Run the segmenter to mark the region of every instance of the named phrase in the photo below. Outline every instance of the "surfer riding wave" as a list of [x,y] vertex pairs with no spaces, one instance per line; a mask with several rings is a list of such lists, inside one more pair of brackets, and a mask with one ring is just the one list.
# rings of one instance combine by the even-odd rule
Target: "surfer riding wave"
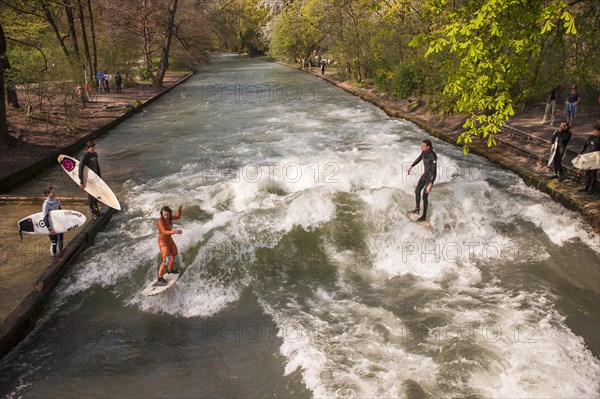
[[170,207],[164,206],[160,212],[160,217],[157,223],[159,233],[158,242],[162,258],[162,262],[159,268],[158,279],[154,284],[156,286],[163,286],[167,285],[167,281],[164,278],[164,272],[178,274],[178,269],[173,268],[176,258],[178,254],[178,250],[172,238],[172,235],[177,234],[183,234],[182,230],[173,230],[172,220],[178,220],[181,216],[182,206],[179,206],[177,212],[173,215]]
[[415,194],[416,208],[409,213],[417,215],[420,213],[421,193],[422,191],[423,207],[423,214],[416,220],[420,222],[426,221],[427,210],[428,206],[428,196],[431,191],[434,182],[436,178],[437,168],[437,156],[432,148],[432,144],[430,140],[423,140],[421,146],[421,155],[408,168],[407,172],[410,174],[414,166],[423,160],[424,171],[415,190]]

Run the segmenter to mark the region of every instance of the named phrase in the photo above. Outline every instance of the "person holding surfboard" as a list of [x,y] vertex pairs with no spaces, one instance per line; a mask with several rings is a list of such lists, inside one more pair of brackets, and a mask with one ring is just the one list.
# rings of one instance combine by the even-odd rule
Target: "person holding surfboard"
[[551,141],[552,145],[556,147],[555,153],[553,159],[554,174],[551,178],[557,178],[559,182],[563,181],[564,177],[563,169],[562,164],[562,160],[566,151],[567,145],[571,138],[572,134],[569,128],[568,122],[564,121],[560,123],[560,124],[557,130],[553,134]]
[[[578,159],[582,154],[585,154],[600,151],[600,125],[595,125],[592,136],[589,136],[586,142],[577,156]],[[584,188],[577,190],[580,192],[586,192],[592,196],[597,176],[598,169],[593,169],[591,170],[586,170],[585,175],[586,179]]]
[[415,191],[416,208],[409,213],[417,215],[420,213],[421,193],[423,191],[423,214],[416,221],[421,222],[426,221],[427,210],[428,206],[428,196],[431,190],[436,177],[437,169],[437,156],[432,147],[432,142],[426,139],[422,141],[421,148],[421,155],[408,168],[407,172],[410,174],[414,166],[423,160],[424,171],[419,181]]
[[48,186],[43,191],[46,198],[42,206],[42,210],[44,217],[43,222],[49,232],[49,238],[51,243],[50,252],[51,257],[56,257],[57,253],[62,256],[63,244],[63,233],[57,234],[56,233],[51,222],[50,211],[61,209],[60,199],[56,198],[54,189],[52,186]]
[[177,212],[173,215],[170,207],[164,206],[160,212],[160,217],[157,222],[158,229],[159,233],[158,238],[158,242],[162,258],[162,262],[159,268],[158,279],[154,284],[154,286],[164,286],[168,284],[164,277],[165,272],[170,273],[178,274],[178,269],[173,267],[178,254],[178,250],[172,238],[172,235],[177,234],[183,234],[182,230],[177,229],[173,229],[172,220],[178,220],[181,216],[182,206],[179,206]]
[[[87,181],[87,176],[84,172],[84,167],[86,166],[100,177],[101,177],[98,155],[95,151],[95,143],[92,141],[87,141],[87,149],[84,155],[81,159],[79,165],[79,178],[81,183],[80,188],[85,189]],[[90,209],[93,216],[93,219],[97,219],[101,214],[99,210],[98,201],[95,197],[88,193],[88,205]]]

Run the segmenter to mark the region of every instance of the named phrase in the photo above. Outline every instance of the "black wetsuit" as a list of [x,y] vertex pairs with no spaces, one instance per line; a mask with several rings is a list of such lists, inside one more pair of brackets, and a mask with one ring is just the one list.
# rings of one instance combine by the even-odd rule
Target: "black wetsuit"
[[[87,184],[84,180],[84,167],[87,166],[91,170],[95,172],[100,178],[101,176],[100,168],[99,164],[97,152],[86,152],[80,161],[79,168],[79,178],[81,182]],[[99,212],[98,205],[98,200],[94,197],[88,193],[88,203],[89,207],[94,215]]]
[[562,131],[558,129],[554,133],[551,140],[552,144],[554,144],[556,140],[558,146],[553,160],[554,173],[561,181],[564,176],[563,173],[562,160],[566,151],[567,144],[570,140],[572,135],[569,129]]
[[[595,152],[600,150],[600,135],[591,135],[587,140],[583,147],[582,146],[581,154]],[[595,184],[597,176],[597,169],[593,170],[586,170],[586,178],[585,191],[592,195]]]
[[437,154],[431,149],[426,152],[422,152],[420,156],[413,162],[412,167],[413,167],[423,160],[424,171],[419,181],[415,191],[416,211],[420,210],[421,192],[423,192],[423,211],[422,218],[426,217],[428,205],[428,196],[429,194],[425,188],[431,183],[432,185],[435,180],[437,172]]

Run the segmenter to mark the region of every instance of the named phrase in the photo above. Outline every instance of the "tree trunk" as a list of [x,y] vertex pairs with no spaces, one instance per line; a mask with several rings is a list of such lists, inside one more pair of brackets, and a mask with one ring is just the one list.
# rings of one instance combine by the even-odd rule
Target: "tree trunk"
[[88,76],[86,79],[86,84],[89,81],[93,81],[93,67],[92,63],[87,35],[85,20],[85,15],[81,0],[77,0],[78,12],[81,24],[82,40],[84,49],[86,65]]
[[92,72],[91,80],[95,79],[95,76],[98,69],[97,66],[97,52],[95,36],[95,29],[93,19],[93,13],[92,9],[91,0],[87,1],[89,16],[90,24],[90,28],[92,44],[93,58],[93,63],[91,72]]
[[46,19],[50,25],[55,35],[64,54],[69,62],[71,61],[70,55],[68,50],[61,35],[55,20],[50,11],[46,6],[43,6],[44,15]]
[[[8,104],[17,109],[21,109],[21,107],[18,101],[18,98],[17,93],[15,89],[12,85],[13,84],[7,83],[5,81],[6,89],[6,99],[8,103]],[[6,70],[10,69],[10,64],[7,58],[6,62],[7,62]]]
[[156,77],[153,78],[153,86],[158,87],[162,86],[162,85],[166,71],[168,68],[168,60],[170,48],[173,32],[174,23],[178,0],[171,0],[171,5],[170,3],[169,10],[168,21],[165,40],[162,51],[160,63],[157,73]]
[[65,8],[65,13],[66,13],[69,32],[73,45],[74,52],[78,60],[82,59],[81,58],[78,41],[73,14],[72,6],[66,2],[64,6]]
[[152,59],[151,50],[151,44],[150,31],[148,25],[148,5],[146,0],[143,0],[142,4],[143,8],[143,33],[144,41],[143,43],[146,66],[147,76],[153,77]]
[[0,147],[4,148],[16,141],[9,135],[6,111],[5,90],[5,84],[4,73],[8,66],[7,49],[5,35],[0,20]]

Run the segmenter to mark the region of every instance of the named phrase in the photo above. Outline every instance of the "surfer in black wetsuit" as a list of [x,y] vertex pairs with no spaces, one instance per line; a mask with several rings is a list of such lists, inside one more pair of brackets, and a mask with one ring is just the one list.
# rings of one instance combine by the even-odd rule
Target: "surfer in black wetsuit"
[[559,182],[563,180],[564,176],[562,164],[562,160],[566,151],[566,147],[571,138],[572,135],[570,131],[568,122],[563,121],[558,128],[553,134],[551,141],[552,145],[556,143],[557,147],[553,160],[554,172],[553,178],[557,178]]
[[416,208],[409,212],[413,214],[419,214],[420,212],[421,192],[423,192],[423,215],[416,221],[425,221],[426,219],[428,204],[428,196],[431,190],[436,177],[437,169],[437,156],[432,148],[432,144],[430,140],[423,140],[421,147],[421,154],[412,164],[408,169],[408,174],[410,174],[414,166],[423,160],[424,171],[419,181],[415,191]]
[[[81,158],[79,166],[79,178],[81,182],[80,187],[83,189],[85,189],[87,181],[85,180],[88,176],[84,176],[84,167],[87,166],[91,170],[95,172],[101,178],[100,168],[98,159],[98,155],[95,151],[95,143],[92,141],[87,141],[87,150],[83,157]],[[90,209],[94,219],[97,219],[101,214],[98,207],[98,200],[90,194],[88,194],[88,205]]]
[[[578,157],[582,154],[600,151],[600,125],[595,125],[592,136],[589,136],[580,153]],[[585,187],[577,191],[581,192],[586,192],[592,196],[597,176],[598,169],[593,170],[586,170],[585,172],[586,180]]]

